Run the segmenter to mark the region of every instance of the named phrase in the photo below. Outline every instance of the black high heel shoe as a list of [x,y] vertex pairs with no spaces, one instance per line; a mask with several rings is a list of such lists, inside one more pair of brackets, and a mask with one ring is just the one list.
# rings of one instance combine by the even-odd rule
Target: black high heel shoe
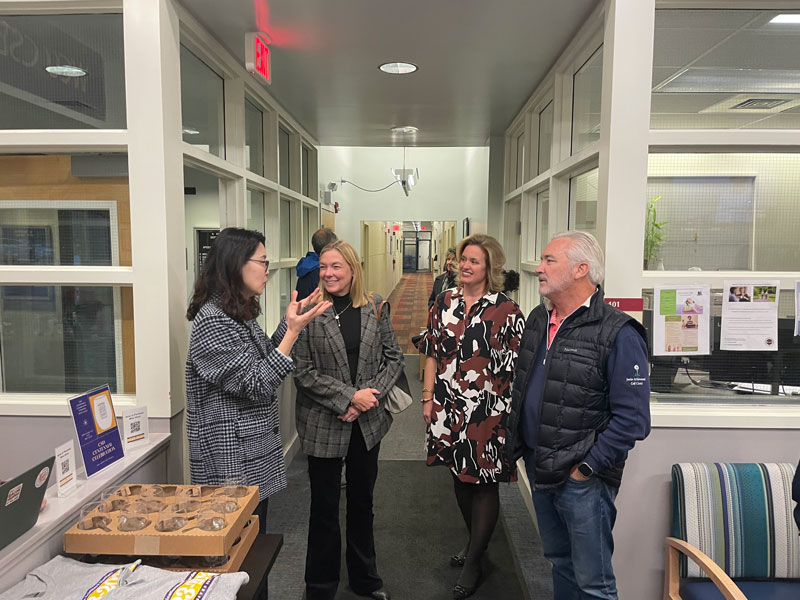
[[460,600],[463,598],[468,598],[474,594],[480,584],[477,583],[471,587],[466,587],[457,583],[453,587],[453,600]]
[[455,554],[450,557],[450,565],[453,567],[463,567],[466,557],[464,554]]
[[453,589],[453,596],[454,600],[459,600],[467,598],[473,596],[477,589],[478,585],[470,587],[466,587],[456,584]]
[[453,589],[453,600],[461,600],[473,596],[478,588],[482,584],[483,574],[482,569],[479,569],[477,578],[473,586],[464,586],[457,583]]

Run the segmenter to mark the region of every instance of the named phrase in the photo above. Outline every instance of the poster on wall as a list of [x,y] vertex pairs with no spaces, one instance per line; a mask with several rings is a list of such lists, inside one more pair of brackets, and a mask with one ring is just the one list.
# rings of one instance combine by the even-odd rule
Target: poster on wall
[[710,286],[663,286],[654,288],[653,335],[653,355],[710,355]]
[[108,385],[104,385],[68,400],[71,414],[76,431],[81,452],[87,476],[90,477],[124,457],[123,445]]
[[797,280],[795,290],[795,327],[794,336],[800,336],[800,281]]
[[723,292],[720,349],[735,351],[778,351],[778,322],[779,280],[758,281],[738,280],[725,280]]

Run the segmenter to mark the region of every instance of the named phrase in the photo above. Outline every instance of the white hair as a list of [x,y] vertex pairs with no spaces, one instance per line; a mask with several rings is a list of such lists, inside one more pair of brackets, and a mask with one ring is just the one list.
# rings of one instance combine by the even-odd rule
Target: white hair
[[581,262],[586,262],[589,267],[588,277],[590,282],[595,285],[601,284],[604,280],[605,274],[604,259],[604,255],[603,251],[595,237],[589,233],[581,231],[571,230],[555,234],[551,239],[552,240],[559,238],[567,238],[571,240],[567,255],[571,265],[573,266]]

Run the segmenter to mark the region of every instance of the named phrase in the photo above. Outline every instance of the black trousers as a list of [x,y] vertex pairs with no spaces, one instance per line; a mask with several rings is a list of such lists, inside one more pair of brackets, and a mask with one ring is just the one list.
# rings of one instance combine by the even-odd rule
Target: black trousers
[[259,516],[259,533],[266,533],[266,528],[268,509],[269,498],[265,498],[264,500],[261,500],[252,513]]
[[[383,587],[383,583],[377,572],[373,530],[373,493],[378,471],[379,444],[368,452],[357,420],[353,427],[345,462],[347,512],[346,517],[346,562],[350,586],[357,594],[368,594]],[[339,519],[340,482],[342,465],[342,458],[321,458],[308,456],[308,467],[311,490],[311,506],[305,574],[307,600],[331,600],[335,597],[339,581],[341,558],[341,537]]]

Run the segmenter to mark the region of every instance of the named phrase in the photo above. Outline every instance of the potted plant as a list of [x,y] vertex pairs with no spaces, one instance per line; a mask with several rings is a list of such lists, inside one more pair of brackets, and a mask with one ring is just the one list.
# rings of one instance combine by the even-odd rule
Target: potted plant
[[[648,201],[647,206],[644,243],[644,269],[655,269],[660,261],[660,249],[664,240],[666,221],[658,221],[656,203],[661,199],[661,195]],[[663,269],[663,262],[659,268]]]

